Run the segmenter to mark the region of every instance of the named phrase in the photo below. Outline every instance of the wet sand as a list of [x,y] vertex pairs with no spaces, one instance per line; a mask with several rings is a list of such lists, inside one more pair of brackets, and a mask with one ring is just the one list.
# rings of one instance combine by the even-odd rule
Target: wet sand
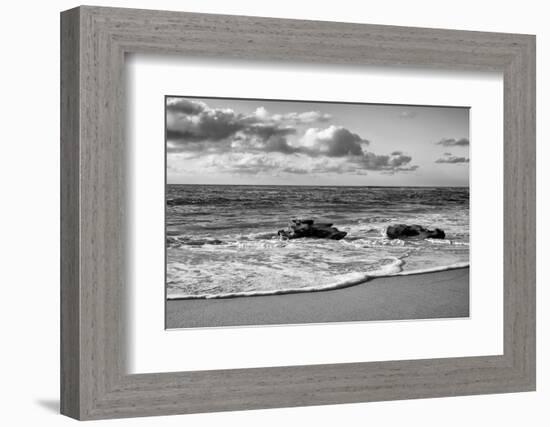
[[240,297],[221,299],[169,300],[166,307],[166,325],[168,329],[176,328],[317,323],[388,320],[450,318],[469,317],[469,267],[451,270],[403,276],[375,278],[361,284],[335,290],[277,295]]

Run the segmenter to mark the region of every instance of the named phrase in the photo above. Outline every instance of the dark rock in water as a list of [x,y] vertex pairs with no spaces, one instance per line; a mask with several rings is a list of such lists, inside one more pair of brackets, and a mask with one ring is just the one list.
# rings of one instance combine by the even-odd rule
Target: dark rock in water
[[[347,232],[341,231],[336,231],[335,233],[331,234],[329,238],[333,240],[340,240],[344,238],[347,234]],[[334,228],[335,230],[337,229],[335,228]]]
[[331,227],[334,225],[331,223],[318,223],[314,225],[317,227]]
[[339,240],[345,237],[348,233],[338,230],[337,228],[333,227],[331,223],[323,223],[315,224],[313,219],[293,219],[292,222],[287,229],[278,230],[278,235],[285,239],[291,239],[308,237],[311,238],[323,238],[335,240]]
[[402,238],[416,237],[424,239],[426,238],[439,239],[445,239],[445,233],[442,229],[436,228],[432,230],[419,225],[396,224],[389,226],[386,231],[387,237],[391,239]]
[[177,238],[169,236],[167,236],[166,239],[166,244],[170,246],[180,244],[179,240]]
[[314,221],[315,220],[309,219],[294,219],[290,220],[296,225],[313,225]]

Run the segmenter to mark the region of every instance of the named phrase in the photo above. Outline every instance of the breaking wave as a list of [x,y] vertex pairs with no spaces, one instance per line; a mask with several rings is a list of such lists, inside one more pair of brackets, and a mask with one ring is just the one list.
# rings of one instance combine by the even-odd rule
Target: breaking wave
[[320,286],[313,286],[301,288],[294,288],[267,290],[234,292],[230,293],[210,294],[186,295],[174,293],[170,294],[167,299],[171,300],[192,299],[217,299],[241,297],[247,297],[277,295],[327,291],[340,289],[362,284],[376,278],[413,275],[423,274],[457,269],[469,267],[469,262],[457,263],[452,265],[405,271],[402,270],[405,261],[401,259],[395,258],[392,263],[384,266],[377,270],[366,273],[352,273],[335,281],[335,282]]

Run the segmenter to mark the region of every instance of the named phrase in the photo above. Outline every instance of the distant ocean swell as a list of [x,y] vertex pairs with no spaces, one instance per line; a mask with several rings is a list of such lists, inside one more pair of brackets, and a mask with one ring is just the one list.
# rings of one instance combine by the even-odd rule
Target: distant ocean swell
[[[464,188],[301,187],[291,187],[168,185],[166,238],[167,254],[167,299],[200,299],[313,292],[349,287],[380,277],[415,274],[461,268],[469,265],[469,190]],[[280,240],[275,232],[295,217],[310,217],[322,222],[330,222],[349,234],[342,240],[308,239]],[[391,240],[384,235],[388,224],[401,222],[443,228],[447,239]]]

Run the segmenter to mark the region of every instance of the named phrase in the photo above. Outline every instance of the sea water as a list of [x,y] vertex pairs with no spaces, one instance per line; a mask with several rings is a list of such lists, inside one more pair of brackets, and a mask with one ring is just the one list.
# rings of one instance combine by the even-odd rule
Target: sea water
[[[420,271],[443,270],[469,265],[469,189],[465,187],[372,187],[176,185],[169,184],[166,196],[166,282],[168,299],[191,298],[219,298],[246,295],[262,295],[323,290],[358,284],[377,276],[412,274]],[[348,234],[343,240],[309,239],[280,240],[276,231],[287,226],[292,218],[310,218],[318,222],[328,222]],[[431,228],[442,228],[446,234],[446,239],[388,239],[385,234],[387,226],[398,223],[417,224]]]

